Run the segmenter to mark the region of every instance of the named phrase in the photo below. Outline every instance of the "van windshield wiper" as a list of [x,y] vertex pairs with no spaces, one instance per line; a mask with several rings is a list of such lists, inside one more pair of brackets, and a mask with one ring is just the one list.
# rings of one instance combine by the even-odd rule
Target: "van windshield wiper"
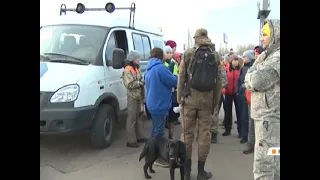
[[41,55],[40,53],[40,61],[45,62],[46,61],[50,61],[50,58],[47,56]]
[[44,55],[48,55],[61,56],[66,58],[64,59],[60,59],[50,58],[50,62],[65,62],[63,61],[74,63],[79,63],[87,65],[90,63],[88,62],[87,61],[73,56],[57,53],[44,53]]

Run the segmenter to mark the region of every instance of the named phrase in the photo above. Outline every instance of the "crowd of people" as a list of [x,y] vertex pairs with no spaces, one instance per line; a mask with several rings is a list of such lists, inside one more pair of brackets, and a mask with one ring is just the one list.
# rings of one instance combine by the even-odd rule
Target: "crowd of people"
[[[261,46],[257,46],[253,49],[245,51],[241,56],[232,51],[222,56],[215,50],[215,46],[208,37],[207,29],[199,29],[195,32],[194,39],[195,43],[194,47],[186,50],[183,55],[176,52],[176,42],[169,40],[164,48],[155,47],[151,50],[146,72],[143,77],[139,69],[140,54],[136,51],[131,51],[128,56],[123,75],[124,84],[128,91],[128,106],[129,114],[127,120],[127,147],[138,148],[140,142],[144,142],[148,139],[143,135],[142,124],[140,116],[147,110],[152,120],[151,138],[163,137],[165,128],[169,129],[168,138],[173,139],[175,126],[181,123],[182,131],[180,139],[185,143],[187,152],[187,159],[185,163],[185,179],[190,180],[192,145],[195,136],[194,132],[197,127],[198,157],[198,171],[197,180],[208,179],[213,175],[203,169],[210,149],[210,145],[218,142],[218,128],[221,124],[225,127],[222,136],[230,136],[233,123],[233,103],[235,108],[238,137],[241,143],[247,143],[247,147],[243,150],[244,154],[254,153],[253,172],[255,180],[280,180],[280,157],[267,156],[268,148],[275,147],[280,147],[280,20],[265,20],[261,33]],[[224,110],[224,119],[220,125],[218,115],[222,106]],[[167,168],[167,163],[161,159],[157,159],[155,164]],[[180,109],[180,113],[174,110],[174,108]]]

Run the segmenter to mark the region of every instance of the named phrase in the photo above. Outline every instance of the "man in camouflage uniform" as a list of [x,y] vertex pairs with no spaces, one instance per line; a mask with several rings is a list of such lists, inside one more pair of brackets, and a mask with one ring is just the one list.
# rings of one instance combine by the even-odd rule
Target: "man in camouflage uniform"
[[[209,92],[201,92],[194,89],[190,87],[190,95],[187,97],[183,97],[182,94],[185,87],[186,68],[185,64],[191,65],[190,64],[195,51],[199,46],[206,45],[211,46],[212,51],[215,48],[208,36],[207,30],[203,29],[198,29],[196,32],[194,37],[195,41],[195,48],[192,48],[185,51],[184,55],[184,59],[181,63],[179,67],[179,71],[177,93],[177,100],[180,105],[182,105],[182,122],[183,132],[181,135],[181,140],[186,144],[187,154],[187,158],[185,166],[185,180],[190,180],[191,164],[192,145],[194,136],[194,130],[198,121],[199,134],[198,141],[198,171],[197,180],[202,180],[211,178],[212,176],[211,172],[207,172],[203,169],[210,149],[210,145],[211,137],[210,128],[212,123],[212,119],[213,109],[219,102],[222,85],[221,81],[222,81],[221,71],[218,70],[216,82],[216,90]],[[220,64],[220,58],[218,53],[214,51],[217,64]]]
[[266,20],[262,29],[261,41],[265,50],[258,58],[253,65],[248,71],[245,78],[245,85],[251,92],[251,116],[254,121],[255,127],[255,135],[256,140],[254,154],[254,163],[253,172],[255,180],[280,180],[280,156],[268,156],[267,153],[269,148],[274,147],[280,147],[280,20]]
[[[216,144],[218,140],[217,139],[219,123],[219,112],[221,104],[219,103],[217,103],[217,104],[214,110],[213,119],[211,127],[211,143]],[[227,80],[226,71],[224,69],[223,64],[220,65],[223,70],[221,71],[222,77],[222,87],[224,87],[224,89],[227,85]],[[220,100],[218,102],[221,102],[223,97],[221,97],[222,95],[221,93]]]

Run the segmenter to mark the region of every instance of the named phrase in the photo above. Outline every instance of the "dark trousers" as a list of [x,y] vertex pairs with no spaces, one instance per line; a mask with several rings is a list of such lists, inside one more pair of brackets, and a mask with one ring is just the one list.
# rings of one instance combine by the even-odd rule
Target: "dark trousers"
[[[240,115],[241,123],[241,137],[245,139],[249,138],[248,137],[249,125],[249,110],[247,101],[245,99],[244,94],[242,99],[241,97],[241,101],[243,101],[239,103],[241,107],[241,117]],[[239,98],[240,100],[240,97]]]
[[239,122],[240,120],[240,112],[241,104],[239,104],[239,100],[237,96],[235,95],[233,95],[225,94],[224,107],[225,111],[224,122],[224,126],[226,131],[231,131],[232,127],[232,111],[233,103],[234,101],[236,111],[236,115],[237,119],[238,127],[237,127],[239,135],[241,136],[241,123]]

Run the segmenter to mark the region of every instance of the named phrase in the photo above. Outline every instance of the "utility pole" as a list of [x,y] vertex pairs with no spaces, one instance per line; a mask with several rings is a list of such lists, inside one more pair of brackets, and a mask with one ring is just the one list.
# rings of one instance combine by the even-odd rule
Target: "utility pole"
[[260,37],[261,35],[261,31],[264,24],[263,24],[265,20],[268,16],[269,15],[271,10],[269,10],[270,4],[270,0],[258,0],[257,4],[258,10],[258,15],[257,19],[261,20],[260,21],[259,36],[259,45],[261,45]]
[[187,47],[190,48],[193,46],[192,38],[190,34],[190,30],[188,27],[188,43]]

